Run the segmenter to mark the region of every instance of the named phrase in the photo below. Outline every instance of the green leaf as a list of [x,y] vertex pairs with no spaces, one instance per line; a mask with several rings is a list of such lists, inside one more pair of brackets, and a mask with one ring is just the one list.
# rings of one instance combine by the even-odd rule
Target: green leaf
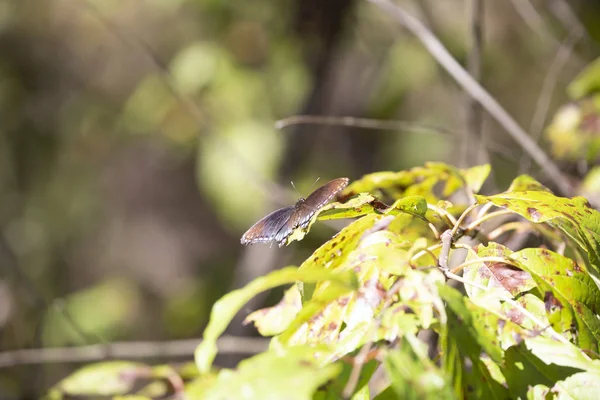
[[398,400],[398,396],[396,392],[392,386],[389,386],[374,397],[373,400]]
[[473,193],[478,193],[482,186],[485,181],[489,175],[491,168],[490,164],[482,164],[484,165],[475,166],[468,169],[464,169],[460,171],[463,176],[465,181],[467,185]]
[[327,220],[349,218],[353,218],[364,215],[377,212],[378,209],[371,204],[377,199],[373,195],[366,193],[362,193],[357,196],[343,203],[335,202],[327,205],[318,211],[314,218],[318,218],[320,220]]
[[455,397],[444,375],[433,363],[428,360],[424,360],[417,356],[408,342],[404,342],[399,349],[389,352],[384,361],[385,370],[392,383],[392,387],[399,399],[454,399]]
[[396,215],[400,212],[419,217],[422,219],[424,219],[428,209],[426,201],[424,197],[420,196],[407,196],[400,199],[395,202],[386,212],[386,214]]
[[133,388],[135,383],[135,379],[127,378],[142,369],[149,370],[151,369],[143,364],[123,361],[113,361],[88,365],[78,370],[58,383],[50,390],[48,394],[51,399],[60,398],[64,395],[75,396],[113,396],[130,392]]
[[477,201],[481,203],[490,202],[498,206],[512,211],[535,223],[548,223],[560,229],[577,243],[582,250],[587,251],[590,263],[594,273],[600,273],[600,213],[592,208],[587,200],[582,197],[566,198],[558,197],[549,192],[541,191],[527,191],[523,192],[507,192],[493,196],[477,196]]
[[543,191],[550,192],[550,190],[535,179],[529,175],[523,174],[514,179],[511,184],[507,192],[514,192],[537,191]]
[[[489,333],[484,327],[481,320],[474,313],[481,309],[471,303],[469,299],[461,295],[457,290],[453,289],[446,285],[439,285],[438,290],[442,299],[447,302],[448,318],[449,327],[455,325],[456,330],[450,329],[451,333],[460,337],[465,342],[461,351],[470,357],[478,358],[482,349],[493,360],[499,363],[502,359],[502,351],[497,344],[497,338]],[[468,336],[469,340],[465,340]]]
[[600,166],[596,166],[591,168],[584,178],[581,187],[582,194],[584,194],[587,198],[590,195],[596,195],[600,194]]
[[[344,263],[351,252],[357,245],[365,231],[383,217],[373,214],[369,214],[353,222],[338,233],[330,240],[317,249],[313,254],[304,261],[299,268],[301,270],[317,268],[326,268],[330,270],[336,270],[340,265]],[[300,283],[299,287],[304,302],[308,301],[312,296],[314,289],[314,284]]]
[[215,385],[217,374],[215,373],[206,373],[194,379],[185,385],[185,389],[184,391],[187,398],[194,399],[199,399],[209,389]]
[[[495,262],[482,262],[468,265],[463,269],[463,277],[468,281],[487,288],[488,290],[484,291],[473,285],[465,285],[465,290],[471,299],[478,304],[485,304],[490,305],[490,302],[498,302],[502,296],[512,297],[529,290],[535,286],[535,282],[529,273],[513,267],[507,263]],[[469,252],[465,261],[470,261],[485,257],[496,257],[505,258],[508,260],[513,251],[497,243],[491,242],[486,246],[480,245],[475,248],[476,254]]]
[[294,319],[302,307],[302,302],[300,293],[297,285],[294,285],[286,291],[281,301],[273,307],[264,308],[256,311],[250,314],[245,318],[243,323],[246,324],[253,322],[259,333],[263,336],[272,336],[280,333],[284,331]]
[[[340,299],[340,297],[348,292],[343,287],[335,286],[333,287],[328,287],[318,291],[309,301],[304,304],[302,309],[284,332],[276,338],[278,343],[287,345],[292,344],[319,343],[319,338],[332,336],[336,339],[341,327],[341,316],[345,311],[349,299],[345,298]],[[304,325],[310,322],[310,326]]]
[[[320,400],[338,400],[344,397],[342,395],[354,367],[354,363],[343,363],[343,370],[335,379],[326,385],[324,389],[313,398]],[[371,360],[362,365],[360,371],[360,376],[356,384],[355,390],[351,398],[353,400],[369,400],[369,381],[373,374],[380,364],[377,360]]]
[[[379,172],[366,175],[350,184],[342,193],[342,197],[350,197],[363,192],[371,193],[379,197],[384,196],[389,197],[395,200],[405,196],[417,195],[424,197],[430,203],[435,203],[442,197],[447,197],[458,190],[467,186],[464,177],[458,169],[447,164],[430,162],[421,167],[416,167],[409,170],[394,172]],[[437,193],[438,183],[442,183],[442,193]]]
[[534,338],[527,339],[518,345],[510,347],[505,353],[505,373],[511,394],[515,397],[519,396],[524,398],[529,386],[543,385],[534,390],[544,392],[546,388],[554,386],[553,392],[563,385],[562,380],[581,371],[592,373],[597,376],[600,374],[600,360],[591,360],[577,347],[569,343],[558,342],[554,340],[538,336]]
[[573,99],[579,99],[591,94],[600,91],[600,57],[593,62],[587,65],[585,69],[576,77],[568,87],[567,90],[568,95]]
[[574,368],[559,366],[555,364],[548,364],[538,358],[527,348],[525,343],[523,342],[516,346],[512,346],[505,351],[504,367],[503,371],[506,378],[509,390],[513,398],[526,398],[529,387],[541,384],[546,386],[551,387],[558,381],[566,378],[579,370]]
[[[503,399],[508,398],[507,390],[494,377],[498,372],[496,370],[493,375],[481,358],[481,352],[484,351],[494,362],[499,363],[502,359],[502,350],[499,346],[497,338],[491,334],[478,314],[478,307],[470,302],[468,298],[464,297],[456,290],[446,285],[440,285],[438,289],[441,297],[447,304],[447,325],[443,327],[440,336],[443,358],[442,364],[445,372],[452,378],[455,395],[461,398],[465,397]],[[472,365],[469,371],[465,363],[465,359],[469,359]]]
[[526,347],[538,358],[547,364],[554,364],[565,367],[574,368],[590,372],[600,373],[600,360],[590,360],[580,348],[570,343],[561,342],[545,337],[538,336],[533,338],[529,338],[525,340]]
[[240,362],[236,370],[222,370],[218,375],[213,387],[206,391],[199,399],[206,400],[250,399],[273,400],[309,400],[320,386],[337,376],[342,371],[342,366],[338,364],[332,364],[322,367],[315,363],[315,353],[328,350],[324,347],[304,346],[296,346],[278,351],[272,350]]
[[552,393],[556,395],[556,400],[596,400],[600,391],[600,374],[596,373],[582,372],[574,374],[562,381],[557,382],[552,389]]
[[600,292],[591,277],[576,264],[573,260],[546,249],[536,248],[529,248],[512,254],[510,258],[518,263],[521,268],[529,272],[535,280],[542,297],[545,301],[549,310],[548,318],[557,332],[571,331],[575,328],[578,341],[580,347],[597,352],[600,339],[600,322],[596,316],[600,309]]
[[224,331],[229,323],[244,304],[257,294],[268,289],[297,281],[311,282],[330,281],[333,288],[337,289],[340,294],[353,290],[357,287],[356,276],[351,272],[337,273],[320,268],[316,268],[300,270],[294,267],[288,267],[280,270],[274,271],[267,275],[256,279],[244,287],[229,293],[216,302],[212,309],[209,323],[204,333],[203,341],[197,348],[195,352],[196,365],[202,374],[209,370],[213,360],[217,353],[216,340]]

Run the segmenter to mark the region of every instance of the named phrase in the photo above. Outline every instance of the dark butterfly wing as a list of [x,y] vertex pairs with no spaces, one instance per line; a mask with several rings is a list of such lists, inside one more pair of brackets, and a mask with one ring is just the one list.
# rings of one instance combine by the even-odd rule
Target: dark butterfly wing
[[267,215],[251,227],[241,238],[241,243],[245,245],[250,244],[276,241],[281,247],[296,228],[306,226],[317,211],[331,200],[334,196],[348,185],[348,178],[337,178],[320,187],[305,199],[300,199],[295,205],[277,210]]
[[347,178],[338,178],[329,182],[315,190],[314,192],[309,195],[301,206],[307,207],[315,212],[322,207],[331,201],[336,194],[342,190],[348,185],[349,179]]
[[242,236],[241,241],[243,245],[258,243],[270,242],[274,240],[280,231],[286,224],[294,213],[296,208],[295,206],[290,206],[276,210],[264,217],[256,223]]
[[290,217],[287,222],[283,225],[273,239],[278,242],[280,247],[284,244],[286,240],[297,227],[305,227],[319,209],[331,201],[336,194],[347,186],[349,181],[348,178],[337,178],[324,185],[317,189],[305,199],[300,199],[294,207],[294,212]]

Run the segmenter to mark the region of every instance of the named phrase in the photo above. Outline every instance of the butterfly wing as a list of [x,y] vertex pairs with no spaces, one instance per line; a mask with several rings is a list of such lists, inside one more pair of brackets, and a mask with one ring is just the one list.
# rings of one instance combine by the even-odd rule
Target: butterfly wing
[[329,182],[322,186],[317,189],[306,198],[304,205],[305,206],[311,209],[315,212],[328,203],[334,198],[336,194],[342,190],[348,185],[349,179],[347,178],[338,178]]
[[337,178],[318,188],[305,199],[301,199],[293,206],[282,208],[275,211],[267,215],[256,223],[242,236],[241,242],[244,245],[277,241],[281,247],[296,228],[306,226],[317,211],[331,200],[334,196],[348,185],[348,178]]
[[241,243],[244,245],[269,242],[276,240],[276,236],[289,220],[295,210],[295,206],[291,206],[283,208],[274,211],[261,219],[245,232],[241,239]]
[[331,201],[336,194],[347,186],[349,181],[348,178],[337,178],[318,188],[305,199],[299,200],[294,207],[294,211],[286,223],[280,229],[275,236],[274,240],[278,242],[280,247],[284,244],[286,240],[293,232],[297,227],[305,227],[319,209]]

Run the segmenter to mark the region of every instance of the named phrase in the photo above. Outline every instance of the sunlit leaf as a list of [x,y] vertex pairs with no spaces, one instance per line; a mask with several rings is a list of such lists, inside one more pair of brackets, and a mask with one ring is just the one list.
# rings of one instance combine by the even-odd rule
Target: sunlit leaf
[[587,65],[583,71],[579,73],[577,77],[571,82],[567,89],[569,96],[573,99],[578,99],[593,93],[600,91],[600,58],[599,58]]
[[279,351],[269,351],[240,362],[236,370],[222,370],[217,376],[214,386],[201,395],[198,399],[209,400],[245,399],[252,400],[256,399],[273,400],[307,400],[311,399],[317,388],[338,375],[341,371],[341,365],[332,364],[322,367],[316,364],[314,358],[315,353],[328,350],[324,348],[305,346],[298,346]]
[[372,203],[376,200],[374,196],[367,193],[362,193],[357,196],[343,203],[334,202],[327,205],[320,210],[314,217],[320,220],[326,220],[346,218],[353,218],[375,212],[379,210]]
[[406,341],[399,349],[391,351],[386,357],[384,361],[385,370],[399,399],[452,399],[456,398],[451,389],[443,372],[430,362],[426,362],[415,355],[410,345]]
[[552,389],[552,393],[555,394],[557,400],[594,400],[598,398],[598,393],[600,393],[600,373],[581,372],[574,374],[562,381],[557,382]]
[[185,385],[185,393],[189,398],[194,399],[200,399],[207,391],[209,389],[214,386],[217,378],[217,373],[205,373]]
[[554,328],[559,332],[571,331],[577,329],[576,335],[579,343],[582,348],[597,352],[600,339],[600,322],[596,315],[600,310],[600,292],[595,283],[587,273],[572,260],[546,249],[532,248],[522,250],[511,255],[511,259],[518,262],[520,266],[531,274],[537,285],[541,295],[546,301],[552,303],[547,304],[548,317]]
[[395,202],[385,214],[397,215],[399,211],[405,213],[415,216],[419,217],[424,218],[427,211],[427,203],[424,197],[420,196],[407,196],[400,199]]
[[461,174],[463,175],[464,179],[470,190],[474,193],[478,193],[489,174],[491,170],[491,164],[482,164],[484,165],[475,166],[465,170],[461,170]]
[[600,194],[600,166],[592,167],[583,179],[580,190],[587,196],[590,195],[596,195]]
[[[342,196],[351,197],[359,193],[367,192],[382,197],[388,197],[395,200],[405,196],[423,196],[429,203],[434,203],[438,200],[449,196],[466,185],[463,177],[458,169],[447,164],[430,162],[421,167],[416,167],[409,170],[394,172],[379,172],[367,175],[353,182],[342,192]],[[441,188],[438,192],[437,185],[441,184]]]
[[[325,268],[335,270],[344,262],[360,240],[365,231],[373,226],[382,216],[371,214],[363,217],[353,222],[338,233],[335,236],[313,252],[313,254],[304,261],[298,269],[302,270],[316,268]],[[303,302],[308,301],[311,297],[314,290],[314,284],[306,283],[300,283],[299,286],[302,296]]]
[[286,291],[283,298],[275,306],[258,310],[248,315],[244,320],[244,325],[252,322],[262,336],[272,336],[280,333],[288,327],[302,307],[302,302],[300,293],[296,284]]
[[123,361],[115,361],[88,365],[78,370],[54,386],[49,392],[50,399],[60,399],[63,395],[74,396],[86,396],[84,395],[96,396],[100,395],[107,396],[122,395],[128,393],[134,386],[136,382],[136,377],[139,371],[149,372],[151,369],[143,364]]
[[245,303],[257,294],[268,289],[297,281],[316,282],[325,280],[330,281],[332,291],[337,296],[357,288],[356,276],[351,272],[338,273],[318,268],[300,270],[293,266],[272,272],[265,276],[257,278],[244,287],[229,293],[216,302],[212,308],[210,321],[204,333],[203,341],[197,348],[195,352],[196,365],[201,373],[208,371],[217,352],[216,340],[224,331],[229,323]]
[[600,272],[600,213],[592,208],[586,199],[582,197],[566,198],[558,197],[548,192],[536,190],[537,191],[513,192],[507,192],[493,196],[477,196],[478,202],[484,203],[489,201],[498,206],[512,211],[535,223],[541,223],[546,222],[557,227],[574,240],[583,250],[587,251],[591,266],[596,274]]
[[592,360],[578,347],[571,343],[560,342],[546,337],[537,336],[531,338],[525,339],[525,344],[528,350],[546,364],[555,364],[560,366],[580,369],[596,373],[600,373],[600,360]]
[[[336,400],[341,399],[344,390],[347,384],[353,369],[354,369],[354,364],[349,362],[345,362],[341,373],[314,396],[314,400]],[[351,400],[369,400],[369,381],[379,364],[378,360],[372,360],[365,362],[360,371],[360,377],[356,383],[354,393],[351,398]]]
[[[446,301],[448,321],[446,326],[442,331],[440,340],[442,348],[444,370],[452,379],[455,395],[462,397],[468,394],[477,398],[496,398],[503,399],[507,398],[506,388],[493,378],[489,368],[480,360],[482,350],[496,363],[500,363],[502,359],[502,350],[499,346],[497,338],[485,327],[485,323],[474,313],[476,306],[466,306],[471,302],[457,291],[446,285],[440,285],[438,289],[441,297]],[[465,359],[469,359],[472,365],[469,372],[465,364]]]
[[514,192],[537,191],[543,191],[550,192],[550,190],[535,179],[529,175],[523,174],[514,179],[511,184],[507,192]]
[[[464,278],[477,285],[485,287],[489,290],[484,291],[474,285],[466,285],[465,289],[470,298],[477,303],[494,298],[498,299],[499,297],[507,295],[510,297],[531,289],[535,284],[528,272],[523,271],[512,267],[504,263],[490,261],[478,263],[470,264],[465,267],[463,271]],[[476,254],[469,252],[465,261],[475,261],[480,258],[487,257],[491,257],[508,258],[512,254],[511,250],[497,243],[491,242],[486,246],[478,245],[475,249]]]
[[527,398],[528,388],[537,385],[543,385],[551,387],[558,381],[564,379],[573,374],[580,371],[579,369],[561,366],[554,364],[548,364],[536,357],[526,346],[524,342],[506,349],[504,363],[504,374],[506,378],[509,390],[513,398]]

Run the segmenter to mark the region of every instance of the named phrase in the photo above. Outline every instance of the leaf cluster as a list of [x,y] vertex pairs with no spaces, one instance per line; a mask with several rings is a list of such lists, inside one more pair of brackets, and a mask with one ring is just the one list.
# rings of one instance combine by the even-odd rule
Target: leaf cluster
[[[195,367],[188,376],[169,367],[149,367],[137,364],[111,363],[89,366],[57,385],[50,393],[52,399],[94,388],[89,383],[102,374],[104,382],[115,382],[113,394],[135,393],[140,398],[150,398],[150,390],[179,393],[195,399],[379,399],[550,398],[571,399],[594,398],[600,384],[600,294],[598,280],[600,269],[600,215],[583,197],[561,198],[527,175],[517,177],[507,191],[489,197],[477,194],[490,171],[488,164],[463,170],[441,163],[431,163],[401,172],[381,172],[368,175],[348,185],[336,202],[323,207],[306,228],[298,228],[287,242],[301,239],[317,220],[355,218],[299,266],[291,266],[272,272],[223,297],[214,306],[204,336],[195,353]],[[212,364],[218,352],[217,340],[246,302],[258,293],[283,285],[289,286],[279,304],[247,315],[245,323],[253,323],[260,334],[271,338],[269,349],[242,362],[234,369],[215,369]],[[145,385],[134,379],[124,386],[121,377],[128,371],[142,371]]]

